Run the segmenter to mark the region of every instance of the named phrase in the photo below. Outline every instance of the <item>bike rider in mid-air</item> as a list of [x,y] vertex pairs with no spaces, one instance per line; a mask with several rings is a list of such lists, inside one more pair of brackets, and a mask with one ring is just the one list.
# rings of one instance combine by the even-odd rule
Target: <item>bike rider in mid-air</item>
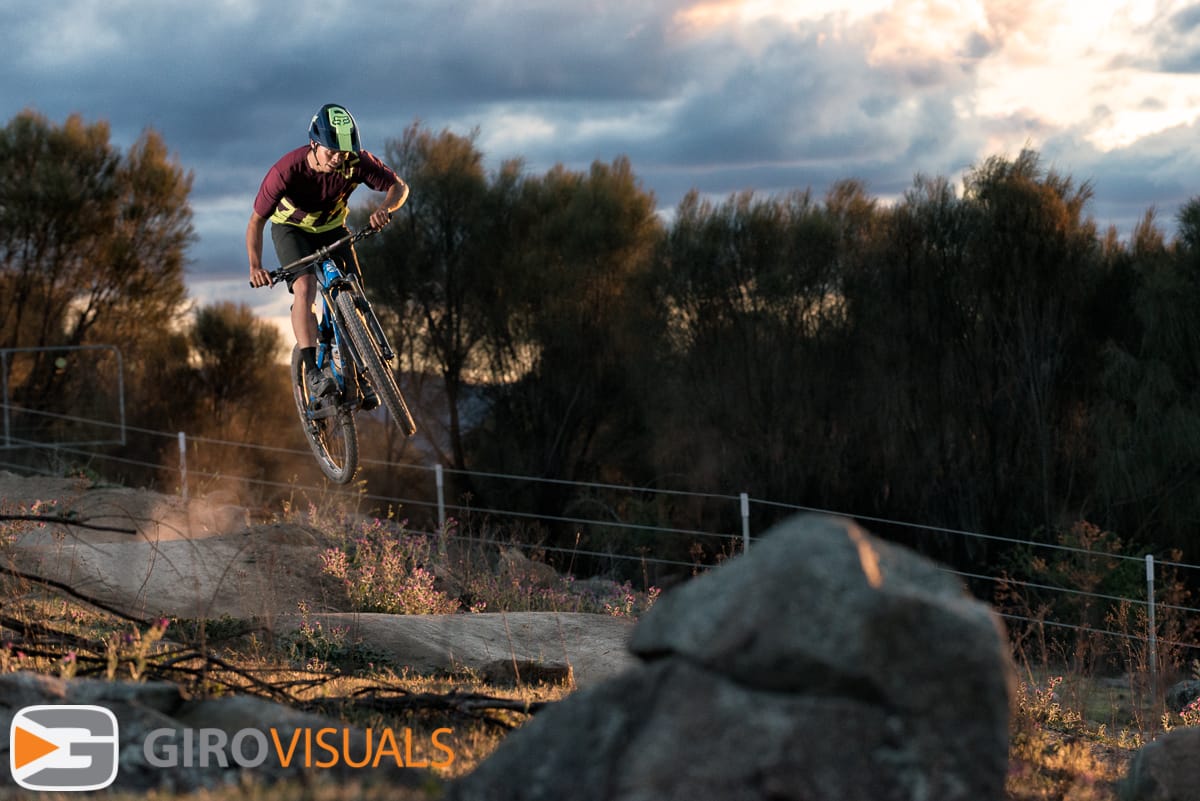
[[[347,234],[348,198],[360,184],[386,194],[380,206],[370,214],[369,225],[376,230],[383,227],[408,198],[409,187],[394,171],[360,145],[360,130],[354,118],[342,105],[326,104],[312,117],[308,133],[308,143],[285,154],[267,171],[255,199],[245,235],[252,286],[270,286],[271,278],[262,265],[263,235],[267,220],[272,221],[271,236],[280,265],[288,264],[311,254]],[[307,271],[288,282],[289,291],[296,295],[291,308],[292,329],[304,362],[310,399],[320,398],[335,391],[336,381],[316,366],[317,326],[313,306],[317,291],[317,278]],[[361,272],[351,243],[332,254],[345,274],[355,274],[361,282]],[[377,407],[378,397],[363,376],[359,376],[363,410]]]

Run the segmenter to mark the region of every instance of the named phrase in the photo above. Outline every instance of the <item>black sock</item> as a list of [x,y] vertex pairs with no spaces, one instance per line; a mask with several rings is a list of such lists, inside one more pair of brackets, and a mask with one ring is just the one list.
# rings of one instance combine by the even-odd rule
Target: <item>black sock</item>
[[307,347],[300,350],[303,362],[308,371],[317,371],[316,356],[316,347]]

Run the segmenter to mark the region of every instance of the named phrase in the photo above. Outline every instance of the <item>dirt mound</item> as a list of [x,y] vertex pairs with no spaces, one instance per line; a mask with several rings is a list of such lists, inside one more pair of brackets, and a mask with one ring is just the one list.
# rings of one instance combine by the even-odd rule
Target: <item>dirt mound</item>
[[253,619],[279,635],[298,628],[301,602],[311,615],[347,629],[350,636],[417,673],[467,669],[490,675],[511,672],[514,676],[572,677],[579,685],[601,680],[634,663],[626,648],[631,622],[597,615],[538,613],[431,615],[364,615],[352,613],[342,592],[324,579],[321,572],[322,532],[303,524],[252,525],[245,509],[203,498],[191,500],[127,488],[94,487],[82,480],[22,477],[0,471],[0,507],[11,513],[54,501],[53,513],[79,522],[22,527],[9,549],[15,568],[66,584],[79,592],[129,614],[148,619],[157,617]]
[[294,612],[301,600],[318,610],[342,611],[321,593],[319,532],[306,526],[288,524],[250,525],[247,510],[230,504],[116,487],[96,487],[83,480],[23,477],[0,472],[0,502],[11,512],[37,507],[44,513],[79,521],[79,525],[54,524],[23,526],[12,543],[12,562],[18,569],[67,584],[78,591],[132,615],[148,618],[163,615],[193,618],[244,617],[270,618],[277,614]]

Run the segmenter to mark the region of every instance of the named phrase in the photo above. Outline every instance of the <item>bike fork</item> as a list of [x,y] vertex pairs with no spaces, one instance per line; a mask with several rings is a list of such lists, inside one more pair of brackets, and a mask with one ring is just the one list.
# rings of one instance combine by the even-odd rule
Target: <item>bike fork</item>
[[355,305],[363,314],[370,332],[380,348],[381,355],[385,361],[391,361],[395,356],[381,324],[370,305],[366,300],[364,291],[357,277],[351,275],[350,279],[355,289]]
[[372,310],[368,305],[365,309],[360,306],[360,310],[363,311],[372,335],[380,347],[381,355],[385,361],[391,361],[395,355],[384,332],[381,324]]

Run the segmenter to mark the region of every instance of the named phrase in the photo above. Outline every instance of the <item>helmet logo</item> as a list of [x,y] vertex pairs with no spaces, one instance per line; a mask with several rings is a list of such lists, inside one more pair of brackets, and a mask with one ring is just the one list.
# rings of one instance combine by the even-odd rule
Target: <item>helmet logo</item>
[[348,112],[340,108],[334,107],[329,110],[329,120],[334,127],[339,129],[352,124],[353,119]]

